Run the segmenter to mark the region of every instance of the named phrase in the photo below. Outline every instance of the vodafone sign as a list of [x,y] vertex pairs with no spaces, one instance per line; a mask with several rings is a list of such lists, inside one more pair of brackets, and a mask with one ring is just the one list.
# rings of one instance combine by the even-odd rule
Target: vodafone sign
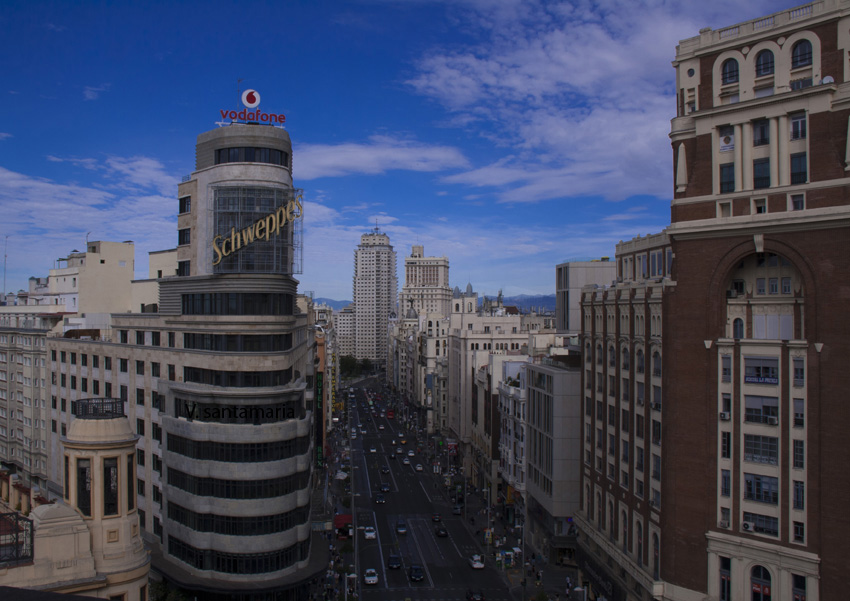
[[285,123],[285,114],[266,113],[259,110],[247,110],[250,109],[256,109],[260,103],[261,98],[259,93],[255,90],[249,89],[243,92],[241,98],[242,103],[246,108],[240,111],[232,110],[220,110],[221,118],[234,121],[253,122],[272,124],[281,124]]

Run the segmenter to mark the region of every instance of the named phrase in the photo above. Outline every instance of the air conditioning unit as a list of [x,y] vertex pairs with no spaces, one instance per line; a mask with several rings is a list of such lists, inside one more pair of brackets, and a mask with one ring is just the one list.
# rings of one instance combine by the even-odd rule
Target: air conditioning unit
[[755,526],[756,525],[752,522],[743,522],[742,525],[742,529],[746,532],[754,532]]
[[723,421],[729,421],[730,419],[730,413],[728,412],[721,412],[719,415],[720,420]]
[[652,409],[657,411],[661,411],[661,403],[652,403],[651,406]]
[[727,520],[721,520],[719,524],[719,527],[724,529],[728,529],[730,526],[730,522]]
[[768,416],[767,421],[768,425],[778,425],[778,421],[779,421],[778,417]]

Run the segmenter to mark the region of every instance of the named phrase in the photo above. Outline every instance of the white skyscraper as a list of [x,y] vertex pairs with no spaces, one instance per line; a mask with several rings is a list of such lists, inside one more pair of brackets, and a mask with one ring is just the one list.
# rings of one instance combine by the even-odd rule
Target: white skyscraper
[[410,256],[405,258],[405,281],[399,296],[399,313],[404,314],[411,306],[418,314],[433,313],[448,316],[451,310],[450,306],[452,295],[452,290],[449,284],[449,262],[447,257],[424,257],[424,245],[413,245]]
[[361,242],[356,249],[353,284],[353,296],[355,307],[355,356],[358,360],[367,359],[376,364],[385,365],[387,357],[388,326],[390,315],[396,312],[395,302],[397,297],[396,254],[387,235],[380,232],[377,227],[373,231],[361,236]]

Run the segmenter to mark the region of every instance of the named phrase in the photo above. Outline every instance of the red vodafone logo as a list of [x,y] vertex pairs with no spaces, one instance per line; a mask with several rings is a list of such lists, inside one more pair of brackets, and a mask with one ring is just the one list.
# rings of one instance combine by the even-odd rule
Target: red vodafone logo
[[253,108],[257,107],[260,103],[260,94],[256,90],[250,89],[246,89],[242,94],[241,98],[243,105],[249,108]]

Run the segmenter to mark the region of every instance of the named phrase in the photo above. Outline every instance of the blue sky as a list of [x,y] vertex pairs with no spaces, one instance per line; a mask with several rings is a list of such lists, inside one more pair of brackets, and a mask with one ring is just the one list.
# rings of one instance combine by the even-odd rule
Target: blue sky
[[375,226],[386,232],[399,256],[398,279],[403,283],[403,259],[413,244],[424,244],[426,255],[449,257],[451,284],[464,287],[468,281],[482,294],[554,293],[555,265],[571,258],[613,256],[617,241],[660,231],[668,224],[673,175],[668,133],[675,108],[673,60],[677,41],[698,35],[700,27],[721,28],[797,5],[780,1],[575,0],[570,2],[526,0],[292,0],[284,2],[51,2],[5,0],[0,16],[0,242],[7,244],[6,291],[26,288],[29,276],[44,276],[57,259],[85,246],[85,239],[136,242],[136,277],[147,276],[147,252],[176,246],[176,182],[193,170],[196,135],[217,126],[222,108],[238,108],[237,84],[260,91],[263,111],[285,113],[292,141],[294,185],[305,190],[302,291],[337,299],[352,298],[353,253],[361,235]]

